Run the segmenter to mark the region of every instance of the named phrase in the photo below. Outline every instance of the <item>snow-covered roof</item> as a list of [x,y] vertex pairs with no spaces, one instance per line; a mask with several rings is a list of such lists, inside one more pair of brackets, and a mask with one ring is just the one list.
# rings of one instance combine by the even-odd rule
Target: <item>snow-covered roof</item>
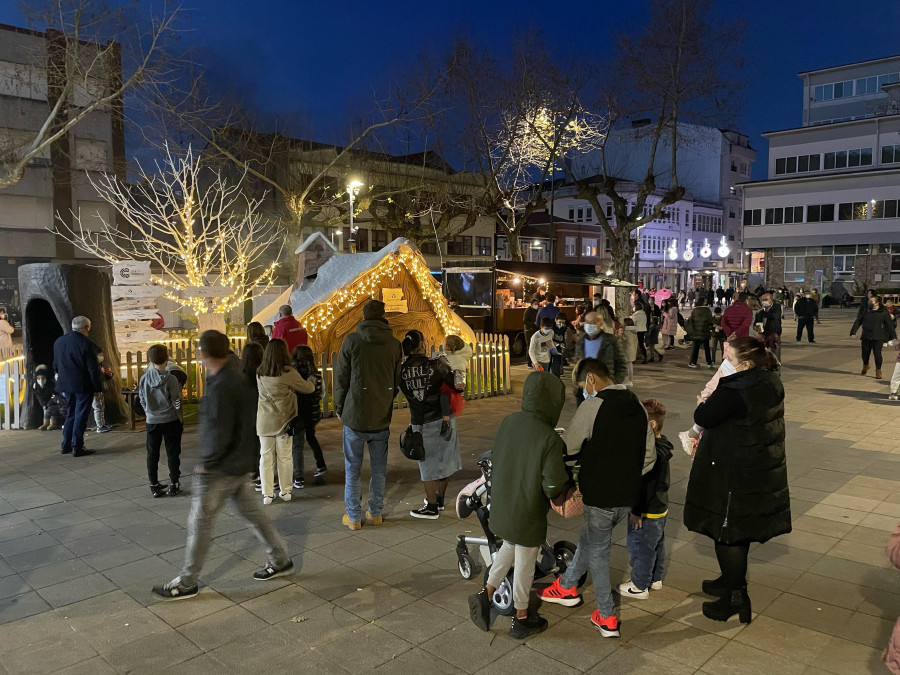
[[295,250],[295,254],[301,253],[307,250],[316,240],[320,240],[334,251],[337,251],[337,247],[321,232],[314,232]]
[[[410,243],[406,238],[398,238],[377,252],[349,254],[334,256],[320,268],[314,280],[304,280],[303,284],[290,295],[290,304],[296,316],[300,316],[313,306],[326,300],[332,293],[351,283],[370,269],[375,267],[388,256],[398,251],[402,245]],[[267,323],[272,324],[280,317],[276,314]]]

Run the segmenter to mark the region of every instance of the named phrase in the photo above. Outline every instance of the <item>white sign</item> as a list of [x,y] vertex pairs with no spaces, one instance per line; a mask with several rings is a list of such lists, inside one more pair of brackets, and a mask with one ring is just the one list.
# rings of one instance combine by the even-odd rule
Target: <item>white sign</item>
[[164,289],[158,286],[135,286],[115,285],[111,287],[111,296],[114,301],[117,298],[157,298],[163,293]]
[[156,298],[141,298],[117,298],[112,301],[112,307],[114,311],[120,311],[134,309],[155,308],[157,304]]
[[187,287],[180,292],[181,297],[206,298],[220,298],[225,297],[231,294],[234,290],[227,287],[221,286],[203,286],[201,287]]
[[385,312],[395,312],[404,313],[408,312],[407,300],[403,299],[402,289],[386,288],[382,288],[382,300],[385,305]]
[[116,262],[112,266],[114,284],[119,285],[137,285],[149,283],[151,281],[150,268],[151,263],[131,260]]
[[138,320],[151,320],[159,318],[157,309],[131,309],[133,310],[114,311],[113,316],[114,322],[124,322]]

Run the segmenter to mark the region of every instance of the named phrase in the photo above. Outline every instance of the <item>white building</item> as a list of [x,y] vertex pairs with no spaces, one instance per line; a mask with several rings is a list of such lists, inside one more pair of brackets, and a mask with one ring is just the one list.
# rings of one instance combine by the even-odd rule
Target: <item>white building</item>
[[763,134],[770,146],[767,180],[743,185],[743,218],[745,246],[752,249],[752,283],[765,277],[766,286],[817,286],[834,293],[842,291],[837,281],[852,293],[864,285],[884,288],[900,286],[900,128],[897,101],[900,85],[900,56],[800,73],[803,82],[802,127]]

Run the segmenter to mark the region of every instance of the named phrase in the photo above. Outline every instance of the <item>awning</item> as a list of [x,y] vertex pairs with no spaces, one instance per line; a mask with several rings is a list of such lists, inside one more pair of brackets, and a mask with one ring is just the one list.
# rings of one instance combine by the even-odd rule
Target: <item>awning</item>
[[497,261],[496,268],[498,272],[540,279],[544,279],[548,282],[584,284],[599,286],[610,286],[635,287],[632,283],[616,279],[597,272],[593,265],[584,265],[505,261]]

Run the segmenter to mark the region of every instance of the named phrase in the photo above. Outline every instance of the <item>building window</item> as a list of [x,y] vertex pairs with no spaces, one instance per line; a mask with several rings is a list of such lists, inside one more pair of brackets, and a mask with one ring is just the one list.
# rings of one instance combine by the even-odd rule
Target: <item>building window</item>
[[897,249],[894,254],[891,255],[891,281],[900,281],[900,246],[894,245],[895,249]]
[[383,230],[371,230],[373,250],[379,250],[387,246],[388,242],[388,235],[387,231]]
[[588,257],[597,257],[597,238],[582,238],[582,255]]
[[853,203],[842,203],[838,205],[838,220],[860,220],[867,219],[868,207],[868,202],[855,202]]
[[805,281],[805,256],[788,256],[784,258],[784,282],[801,282]]
[[446,246],[448,255],[472,255],[472,236],[459,236],[447,242]]
[[575,257],[577,248],[576,237],[565,237],[564,254],[567,257]]
[[877,200],[872,202],[872,218],[893,218],[897,217],[898,209],[898,200]]
[[613,217],[613,207],[611,203],[606,205],[606,216],[608,219]]
[[419,247],[421,252],[426,255],[437,255],[437,250],[435,242],[431,241],[427,241],[422,243]]
[[762,225],[762,209],[749,209],[744,211],[743,218],[743,225],[747,226]]
[[480,256],[492,256],[492,241],[491,237],[477,236],[475,238],[476,250],[476,254]]
[[830,222],[834,221],[834,204],[823,204],[821,205],[811,205],[807,207],[807,222]]
[[765,210],[765,224],[769,225],[773,224],[777,225],[784,224],[800,223],[803,222],[803,206],[796,207],[778,207],[770,208]]
[[900,162],[900,145],[888,145],[882,147],[882,151],[881,160],[882,164],[887,164]]
[[835,276],[839,275],[843,278],[852,277],[855,270],[855,255],[834,255],[834,270]]

